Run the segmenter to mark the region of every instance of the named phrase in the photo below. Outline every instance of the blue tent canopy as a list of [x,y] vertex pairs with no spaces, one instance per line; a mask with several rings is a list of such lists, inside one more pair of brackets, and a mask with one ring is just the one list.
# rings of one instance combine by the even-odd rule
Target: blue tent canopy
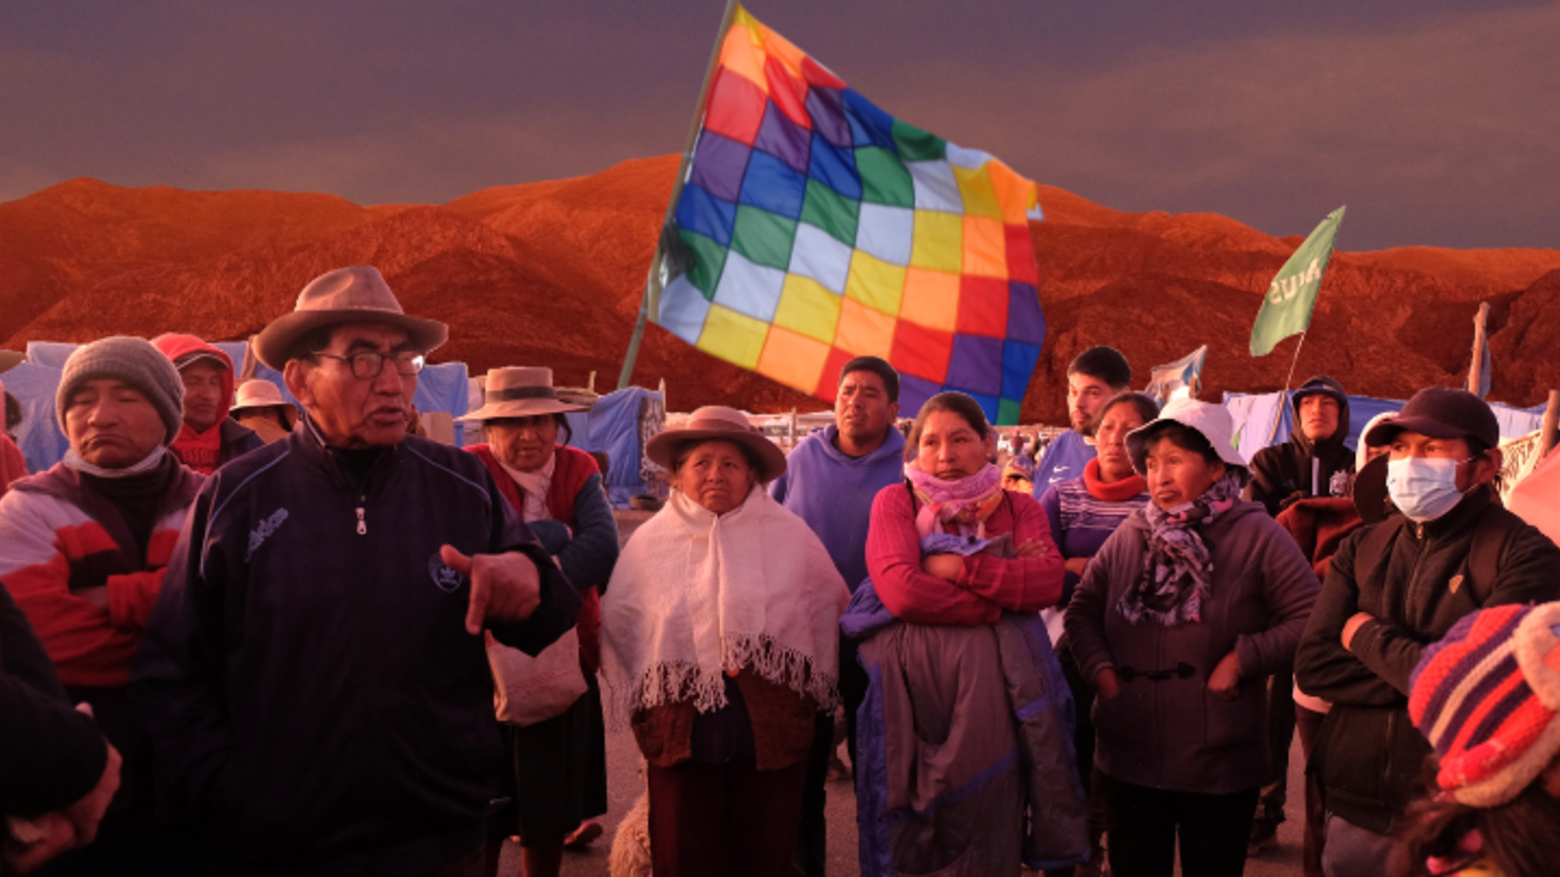
[[62,373],[60,368],[28,361],[24,361],[3,374],[6,390],[20,402],[24,418],[17,431],[17,443],[23,454],[29,472],[37,472],[47,468],[62,459],[69,446],[57,423],[55,397]]
[[[1293,406],[1283,402],[1278,429],[1271,442],[1268,437],[1273,428],[1275,409],[1280,406],[1284,394],[1275,392],[1263,394],[1225,393],[1223,402],[1234,420],[1236,449],[1249,462],[1262,447],[1287,442],[1293,427]],[[1371,419],[1379,414],[1399,411],[1404,401],[1350,395],[1349,399],[1350,411],[1349,435],[1345,444],[1352,448],[1357,447],[1360,434]],[[1544,406],[1527,409],[1516,408],[1497,402],[1489,403],[1497,418],[1503,440],[1523,437],[1540,428]]]
[[649,491],[646,476],[655,474],[648,467],[654,467],[643,454],[643,443],[665,426],[664,396],[659,392],[630,386],[601,397],[590,411],[588,421],[588,437],[578,445],[586,450],[604,452],[609,456],[609,467],[606,480],[610,500],[615,507],[627,508],[631,496]]
[[[27,360],[3,374],[6,389],[22,403],[24,419],[17,436],[30,472],[42,471],[60,461],[70,446],[58,428],[55,410],[55,398],[65,362],[80,344],[33,341],[27,345]],[[427,365],[420,375],[413,402],[421,412],[445,412],[456,418],[467,413],[469,386],[467,367],[463,362]],[[297,404],[287,389],[280,373],[257,361],[252,364],[252,376],[267,380],[277,386],[285,400]],[[244,374],[247,344],[241,342],[216,342],[215,346],[231,356],[237,374]],[[455,445],[462,445],[463,425],[457,422],[455,426]]]

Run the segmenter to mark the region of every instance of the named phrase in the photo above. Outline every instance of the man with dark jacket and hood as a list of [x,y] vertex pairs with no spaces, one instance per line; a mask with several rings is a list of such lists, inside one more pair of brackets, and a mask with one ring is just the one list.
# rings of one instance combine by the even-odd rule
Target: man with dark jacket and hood
[[1425,647],[1441,638],[1466,614],[1492,605],[1560,600],[1560,550],[1549,538],[1500,506],[1488,488],[1500,469],[1499,428],[1494,414],[1482,400],[1467,391],[1435,387],[1419,391],[1397,415],[1383,419],[1361,438],[1369,445],[1390,445],[1387,484],[1391,500],[1401,514],[1351,532],[1336,552],[1295,657],[1299,688],[1334,704],[1320,728],[1308,768],[1322,783],[1328,819],[1322,865],[1328,877],[1377,877],[1386,872],[1394,842],[1388,835],[1401,826],[1407,806],[1425,793],[1421,780],[1430,748],[1408,717],[1409,679]]
[[1348,395],[1337,381],[1325,375],[1312,378],[1293,393],[1292,401],[1295,424],[1288,442],[1258,450],[1251,463],[1252,480],[1246,488],[1246,498],[1263,503],[1274,517],[1296,499],[1344,495],[1348,476],[1354,469],[1354,453],[1345,446],[1350,427]]
[[[1292,396],[1294,427],[1287,442],[1261,449],[1250,463],[1252,478],[1245,489],[1245,498],[1263,503],[1269,514],[1275,516],[1301,499],[1345,495],[1354,464],[1354,454],[1343,444],[1349,432],[1349,402],[1342,385],[1323,374],[1306,381]],[[1264,787],[1251,832],[1250,851],[1253,855],[1276,840],[1278,825],[1285,820],[1289,755],[1295,724],[1292,677],[1288,673],[1269,681],[1269,750],[1272,772]]]
[[184,384],[184,423],[170,449],[184,465],[203,474],[210,474],[230,460],[265,444],[257,434],[229,416],[234,400],[234,369],[230,357],[219,348],[190,335],[168,333],[155,338],[152,343],[172,361]]
[[280,372],[305,413],[294,432],[221,468],[197,495],[177,545],[131,679],[131,691],[154,741],[169,803],[207,816],[219,873],[252,875],[373,874],[379,877],[473,877],[482,873],[487,809],[497,792],[502,753],[484,636],[535,655],[575,624],[580,597],[499,489],[481,459],[455,448],[407,435],[411,402],[426,355],[448,337],[445,324],[406,315],[376,268],[354,267],[326,273],[304,288],[294,311],[273,321],[257,336],[256,355]]

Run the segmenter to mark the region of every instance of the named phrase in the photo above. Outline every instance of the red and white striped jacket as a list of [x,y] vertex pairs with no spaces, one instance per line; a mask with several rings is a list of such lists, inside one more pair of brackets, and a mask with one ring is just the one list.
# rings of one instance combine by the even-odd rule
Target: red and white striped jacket
[[[166,464],[175,467],[154,512],[155,520],[144,557],[138,555],[132,530],[114,505],[89,485],[79,472],[60,463],[45,472],[14,482],[0,501],[0,581],[26,616],[66,685],[97,687],[124,686],[162,582],[164,572],[192,502],[205,479],[168,456]],[[84,588],[107,585],[107,612],[77,594]]]

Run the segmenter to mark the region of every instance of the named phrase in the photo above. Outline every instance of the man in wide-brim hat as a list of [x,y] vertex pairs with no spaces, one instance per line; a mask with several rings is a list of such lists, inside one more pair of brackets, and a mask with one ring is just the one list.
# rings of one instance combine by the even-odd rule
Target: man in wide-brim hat
[[276,385],[266,379],[252,378],[239,385],[229,414],[242,425],[252,430],[267,444],[286,437],[295,426],[298,418],[298,408],[285,400]]
[[131,683],[177,799],[199,806],[215,828],[218,859],[252,873],[464,873],[481,866],[485,815],[502,762],[483,632],[534,655],[573,625],[580,600],[475,456],[405,433],[423,358],[448,336],[444,324],[406,315],[376,268],[355,266],[326,273],[303,288],[294,311],[272,322],[256,337],[256,353],[281,373],[304,413],[291,436],[229,463],[199,493],[172,562]]
[[457,419],[468,422],[482,422],[589,410],[588,406],[566,402],[560,399],[552,383],[552,369],[544,367],[506,367],[489,370],[484,381],[484,405],[477,410]]
[[606,586],[619,553],[619,534],[594,456],[569,444],[573,434],[565,415],[589,408],[558,399],[551,369],[544,367],[506,367],[488,371],[485,382],[485,405],[460,420],[484,424],[487,442],[465,448],[484,463],[501,490],[554,557],[583,600],[577,624],[580,663],[587,690],[561,713],[519,725],[507,707],[499,715],[506,748],[507,784],[502,793],[512,803],[490,816],[489,861],[496,864],[505,835],[519,836],[522,863],[525,874],[555,874],[565,847],[583,847],[603,832],[594,818],[607,812],[606,744],[598,684],[600,615],[598,589]]

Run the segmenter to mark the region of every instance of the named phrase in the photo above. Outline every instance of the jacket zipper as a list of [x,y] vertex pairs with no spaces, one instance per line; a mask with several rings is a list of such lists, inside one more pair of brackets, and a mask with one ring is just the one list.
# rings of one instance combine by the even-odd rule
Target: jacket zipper
[[367,536],[366,515],[365,507],[366,505],[366,495],[360,495],[359,500],[359,504],[355,511],[357,519],[356,531],[359,536]]
[[[1411,570],[1407,592],[1405,596],[1405,617],[1412,607],[1414,598],[1418,589],[1418,572],[1425,556],[1428,552],[1428,544],[1424,533],[1425,525],[1421,523],[1413,523],[1418,540],[1417,552],[1415,560]],[[1390,550],[1389,548],[1387,559],[1390,567]]]

